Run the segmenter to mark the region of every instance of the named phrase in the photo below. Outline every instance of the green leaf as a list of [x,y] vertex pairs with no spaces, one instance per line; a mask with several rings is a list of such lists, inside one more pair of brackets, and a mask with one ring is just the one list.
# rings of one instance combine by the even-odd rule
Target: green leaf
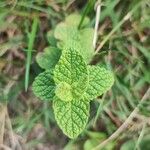
[[[72,43],[75,43],[76,47],[78,47],[77,51],[78,50],[81,53],[85,60],[85,61],[89,63],[94,53],[93,43],[94,30],[91,28],[84,28],[80,30],[78,30],[78,25],[77,25],[80,21],[80,19],[78,20],[77,18],[80,16],[81,19],[81,17],[82,16],[78,15],[74,14],[72,18],[71,16],[73,15],[67,17],[65,22],[62,22],[57,25],[55,30],[54,33],[55,38],[59,40],[59,42],[57,44],[58,47],[62,49],[67,48],[68,48],[72,47]],[[85,23],[88,22],[85,18]]]
[[86,28],[79,31],[78,29],[71,26],[72,27],[65,25],[67,24],[61,23],[56,28],[55,33],[55,37],[61,41],[58,43],[58,47],[64,49],[64,48],[68,48],[73,47],[72,44],[79,48],[77,50],[81,53],[84,58],[86,62],[89,62],[93,56],[94,52],[93,43],[94,30],[91,28]]
[[62,83],[58,84],[57,89],[56,87],[55,93],[57,97],[64,101],[71,101],[73,99],[71,86],[65,82],[60,82]]
[[49,42],[50,46],[56,47],[57,43],[57,41],[54,36],[54,32],[55,31],[52,30],[48,31],[47,36],[47,41]]
[[57,86],[60,86],[58,85],[63,83],[61,82],[64,82],[70,85],[71,87],[72,94],[75,99],[79,98],[80,97],[81,99],[82,94],[85,92],[88,85],[88,72],[87,67],[84,61],[84,60],[80,54],[73,48],[71,50],[71,48],[68,50],[63,50],[63,53],[58,63],[55,67],[54,74],[54,80]]
[[94,34],[94,30],[91,28],[86,28],[82,30],[81,29],[80,34],[81,36],[79,42],[80,40],[81,46],[81,47],[80,51],[83,57],[85,58],[86,62],[90,62],[94,54],[93,41]]
[[75,138],[82,132],[85,127],[88,120],[89,112],[89,102],[84,100],[75,100],[75,99],[69,102],[66,102],[62,101],[55,97],[54,101],[53,102],[53,106],[55,117],[56,120],[58,124],[62,130],[64,134],[71,138]]
[[65,25],[64,24],[64,28],[60,28],[59,30],[56,28],[57,29],[55,33],[55,37],[61,41],[61,42],[58,43],[58,47],[63,49],[65,48],[63,47],[68,48],[72,47],[73,42],[74,44],[74,45],[78,46],[78,49],[77,50],[81,53],[84,58],[86,62],[89,62],[91,59],[94,53],[94,50],[92,42],[93,41],[94,31],[92,28],[87,28],[80,31],[79,32],[76,28],[70,27],[65,27]]
[[101,140],[102,141],[107,138],[107,135],[105,133],[97,131],[87,131],[86,134],[87,134],[89,138],[94,139],[98,139],[100,143]]
[[[71,38],[72,40],[72,38],[76,38],[76,36],[79,30],[78,31],[78,26],[81,19],[81,15],[77,14],[73,14],[69,15],[68,17],[66,17],[65,21],[58,24],[55,29],[54,34],[55,38],[61,40],[65,41]],[[87,25],[89,22],[89,18],[85,17],[84,21],[82,25],[83,26]],[[71,33],[73,34],[70,34]]]
[[34,93],[34,94],[42,100],[51,100],[54,96],[55,85],[54,81],[52,77],[52,71],[46,71],[42,73],[41,73],[36,77],[34,83],[33,81],[32,89]]
[[36,60],[40,67],[44,69],[50,69],[54,68],[54,67],[57,63],[60,57],[61,53],[61,52],[58,48],[52,47],[48,47],[44,49],[44,52],[40,53],[38,53],[37,57],[36,55]]
[[[88,139],[84,144],[84,150],[91,150],[95,148],[95,147],[99,145],[100,141],[101,142],[103,141],[96,139]],[[106,145],[105,146],[102,150],[114,150],[115,144],[112,140],[111,142],[110,142]]]
[[63,43],[67,45],[68,44],[69,44],[68,40],[71,40],[69,39],[74,40],[80,39],[78,38],[79,34],[77,27],[71,26],[68,25],[62,22],[63,23],[61,23],[57,25],[55,30],[54,33],[55,38],[59,40],[63,41]]
[[[87,134],[89,138],[89,139],[86,140],[83,147],[84,150],[89,150],[93,149],[103,141],[107,138],[106,134],[102,132],[98,132],[88,131]],[[113,140],[112,142],[110,142],[106,145],[105,146],[103,149],[104,150],[113,150],[116,144]]]
[[134,150],[136,144],[134,140],[130,140],[126,142],[121,146],[121,150]]
[[[76,13],[72,14],[66,17],[66,21],[65,19],[66,24],[71,25],[69,26],[74,26],[78,27],[79,24],[81,20],[82,16]],[[86,26],[89,22],[90,21],[88,17],[85,17],[83,23],[82,22],[82,27]]]
[[111,71],[105,69],[105,68],[97,66],[90,66],[88,67],[89,71],[89,85],[86,91],[85,95],[86,99],[88,99],[92,100],[98,96],[99,96],[104,93],[108,90],[110,89],[114,82],[114,77]]
[[59,23],[56,27],[54,31],[54,37],[59,40],[63,40],[66,41],[67,39],[68,33],[67,29],[67,25],[64,23]]

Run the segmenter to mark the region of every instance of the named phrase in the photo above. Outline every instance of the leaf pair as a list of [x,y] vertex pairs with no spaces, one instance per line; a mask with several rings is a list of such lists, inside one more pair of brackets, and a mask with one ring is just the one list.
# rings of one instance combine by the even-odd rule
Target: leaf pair
[[56,120],[58,124],[63,131],[68,137],[73,138],[77,137],[82,131],[85,127],[88,120],[89,112],[89,106],[90,108],[89,100],[91,100],[102,94],[108,90],[112,85],[114,81],[113,76],[111,72],[103,68],[96,66],[87,66],[84,59],[81,55],[74,47],[68,49],[64,49],[59,61],[55,67],[54,71],[52,72],[48,70],[38,76],[35,80],[33,84],[33,90],[35,94],[42,99],[49,100],[53,100],[53,107]]
[[[86,62],[89,62],[91,59],[93,55],[94,51],[92,44],[93,37],[94,35],[94,31],[92,28],[86,27],[89,22],[89,20],[86,16],[82,25],[82,29],[80,30],[78,30],[78,25],[81,19],[81,16],[78,14],[72,14],[67,17],[66,18],[65,22],[62,22],[57,25],[55,30],[53,31],[49,31],[47,35],[47,38],[50,44],[50,46],[44,49],[44,52],[40,52],[36,57],[36,60],[40,67],[44,69],[49,69],[54,68],[58,61],[62,52],[62,49],[68,49],[73,47],[81,53],[84,58]],[[59,40],[58,42],[56,41]]]
[[72,14],[67,17],[66,18],[65,22],[62,22],[57,25],[55,30],[53,32],[52,30],[48,32],[47,37],[48,40],[50,44],[51,45],[43,50],[45,51],[38,53],[37,57],[36,55],[36,60],[40,67],[44,69],[49,69],[54,68],[57,63],[59,59],[63,49],[69,49],[73,47],[75,49],[79,51],[87,63],[90,62],[91,59],[94,53],[92,42],[94,34],[94,30],[91,28],[87,27],[87,26],[89,23],[89,18],[85,17],[84,21],[82,24],[82,29],[78,30],[78,25],[81,19],[81,16],[78,14]]
[[[73,47],[75,48],[76,46],[76,50],[78,50],[81,54],[87,63],[89,63],[94,53],[93,44],[92,44],[94,33],[94,32],[93,28],[87,27],[88,23],[89,25],[89,18],[86,17],[84,20],[83,24],[82,22],[82,27],[79,31],[78,26],[80,22],[81,18],[82,17],[78,14],[71,14],[66,18],[64,22],[62,22],[57,25],[55,30],[54,33],[55,38],[59,40],[61,42],[58,42],[58,47],[62,49]],[[75,46],[72,46],[73,45]]]

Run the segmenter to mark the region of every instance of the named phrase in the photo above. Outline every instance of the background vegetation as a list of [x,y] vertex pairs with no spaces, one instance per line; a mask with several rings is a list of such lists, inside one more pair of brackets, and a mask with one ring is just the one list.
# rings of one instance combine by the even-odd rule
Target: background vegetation
[[[85,130],[80,137],[74,140],[69,140],[60,130],[56,124],[52,111],[50,108],[51,103],[43,102],[39,101],[32,93],[31,87],[34,77],[42,71],[35,62],[35,57],[37,53],[43,51],[49,44],[50,37],[47,33],[55,28],[56,24],[65,19],[65,17],[74,12],[79,12],[82,16],[86,15],[89,16],[91,21],[89,26],[94,26],[95,22],[95,12],[94,7],[97,1],[73,0],[1,0],[0,3],[0,103],[0,147],[5,149],[50,150],[57,150],[61,149],[72,150],[87,150],[96,149],[96,146],[112,134],[116,136],[105,143],[104,150],[110,150],[114,149],[129,150],[139,149],[150,150],[150,98],[149,94],[150,76],[150,0],[103,0],[98,34],[97,48],[98,52],[93,60],[92,64],[105,64],[113,69],[115,76],[115,83],[111,90],[91,104],[91,113],[89,122]],[[118,128],[126,121],[125,125],[118,135]],[[127,117],[136,109],[132,118]],[[101,149],[99,146],[97,149]]]

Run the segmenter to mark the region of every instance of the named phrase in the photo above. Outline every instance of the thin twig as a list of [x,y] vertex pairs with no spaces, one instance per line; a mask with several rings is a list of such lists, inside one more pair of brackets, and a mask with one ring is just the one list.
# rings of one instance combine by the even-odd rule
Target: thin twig
[[[3,105],[2,108],[5,109],[5,119],[2,123],[6,122],[5,123],[5,127],[7,127],[7,130],[10,136],[11,148],[11,150],[13,150],[17,147],[18,150],[22,150],[21,146],[18,141],[14,135],[11,123],[11,120],[10,120],[7,108],[7,104],[5,105]],[[18,74],[13,77],[15,79],[10,81],[9,82],[4,89],[4,95],[8,95],[9,92],[14,85],[18,79],[21,73],[23,72],[24,68],[24,66],[18,73]],[[1,146],[0,144],[0,149],[2,148],[8,150],[9,150],[9,147],[8,147],[4,145],[2,145],[4,144],[0,142]]]
[[97,31],[98,33],[98,29],[100,18],[101,8],[102,4],[101,6],[101,0],[99,0],[96,4],[96,15],[95,28],[93,42],[93,46],[95,50],[97,39],[98,34]]
[[6,111],[6,124],[8,132],[10,136],[9,135],[10,139],[11,147],[13,149],[15,149],[16,145],[15,139],[12,127],[10,118],[9,117],[8,111]]
[[7,150],[12,150],[12,149],[5,145],[1,144],[0,145],[0,149]]
[[13,131],[11,122],[7,109],[6,111],[6,120],[5,118],[6,122],[6,125],[8,133],[8,135],[10,139],[10,143],[12,150],[18,149],[16,150],[22,150],[22,148],[20,144]]
[[126,120],[113,134],[107,139],[91,150],[100,150],[101,149],[107,144],[111,141],[117,138],[128,126],[131,122],[134,117],[135,117],[139,110],[139,105],[148,98],[149,98],[150,94],[150,86],[142,98],[140,102],[132,112],[128,118]]
[[109,117],[115,124],[118,128],[120,125],[120,123],[118,119],[117,120],[117,116],[116,118],[109,109],[105,108],[105,112]]
[[0,113],[0,144],[3,144],[4,136],[5,120],[6,110],[7,109],[5,105],[0,104],[0,110],[1,108]]
[[69,1],[67,5],[66,5],[64,10],[66,11],[75,1],[76,0],[73,0]]
[[123,23],[129,19],[133,14],[133,12],[135,12],[139,7],[140,5],[141,7],[141,2],[142,2],[145,0],[141,1],[137,4],[136,5],[131,11],[127,13],[124,17],[117,25],[104,39],[100,44],[96,50],[94,54],[95,56],[99,51],[109,39],[118,29],[122,24],[123,26]]

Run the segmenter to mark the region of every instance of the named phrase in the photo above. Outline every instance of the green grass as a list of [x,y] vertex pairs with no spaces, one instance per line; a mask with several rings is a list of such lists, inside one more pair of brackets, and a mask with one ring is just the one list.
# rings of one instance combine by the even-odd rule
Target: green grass
[[36,16],[33,21],[31,29],[31,34],[29,31],[27,32],[28,42],[27,56],[26,65],[25,80],[25,91],[27,91],[29,82],[29,76],[31,61],[32,57],[32,53],[34,46],[33,48],[34,44],[34,43],[37,31],[38,23],[38,19]]
[[[94,1],[90,1],[86,2],[82,1],[75,1],[70,5],[71,1],[63,0],[51,1],[37,0],[36,2],[32,0],[4,1],[4,0],[0,2],[0,92],[0,101],[7,98],[8,104],[8,108],[14,132],[19,135],[24,139],[28,139],[25,144],[30,149],[36,149],[40,142],[44,148],[48,145],[54,146],[54,149],[59,149],[63,147],[68,147],[74,149],[83,149],[83,145],[88,141],[92,139],[100,141],[99,135],[95,135],[91,138],[87,132],[91,131],[98,134],[104,134],[108,137],[117,130],[119,126],[123,123],[134,109],[139,103],[142,97],[148,88],[150,83],[150,42],[149,44],[150,39],[149,35],[150,31],[150,9],[149,0],[136,0],[128,1],[115,0],[117,1],[108,0],[102,1],[103,3],[98,33],[97,50],[94,62],[107,65],[109,67],[113,70],[115,78],[115,83],[111,90],[102,97],[98,98],[97,101],[91,104],[91,115],[87,127],[81,136],[77,139],[71,141],[64,136],[57,126],[51,109],[49,109],[51,104],[39,101],[33,94],[30,87],[34,78],[41,70],[37,65],[35,61],[35,57],[37,53],[42,51],[45,47],[49,46],[47,38],[47,32],[55,28],[56,24],[64,19],[64,17],[73,12],[77,11],[82,14],[82,19],[80,25],[87,14],[90,18],[90,26],[94,27],[95,19]],[[141,144],[148,135],[150,130],[149,126],[143,124],[150,119],[150,111],[149,113],[150,98],[146,102],[140,106],[140,113],[136,116],[137,121],[133,121],[125,132],[118,137],[115,142],[115,146],[121,147],[124,142],[131,139],[136,141],[135,147],[140,147]],[[29,90],[24,93],[24,88]],[[5,90],[9,92],[5,95]],[[35,140],[34,136],[39,138]],[[124,19],[125,15],[128,19]],[[40,137],[40,132],[42,136]]]

